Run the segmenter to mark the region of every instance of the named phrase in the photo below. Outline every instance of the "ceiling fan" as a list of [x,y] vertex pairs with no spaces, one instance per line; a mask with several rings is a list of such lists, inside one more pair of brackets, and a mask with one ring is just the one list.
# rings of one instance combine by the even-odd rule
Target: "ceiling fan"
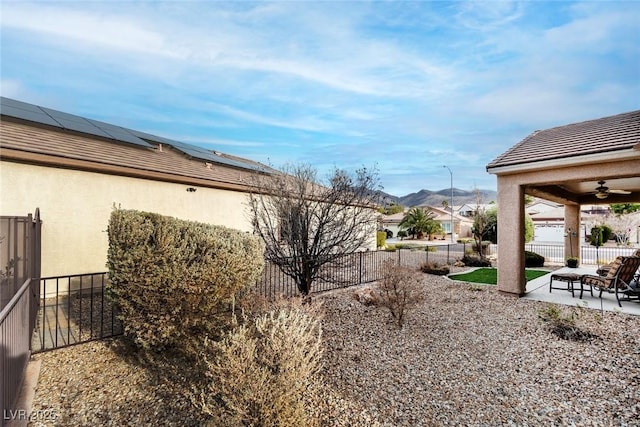
[[596,198],[601,199],[605,199],[611,194],[630,194],[630,191],[615,189],[610,189],[604,185],[606,181],[602,180],[598,182],[599,186],[595,190],[594,194]]

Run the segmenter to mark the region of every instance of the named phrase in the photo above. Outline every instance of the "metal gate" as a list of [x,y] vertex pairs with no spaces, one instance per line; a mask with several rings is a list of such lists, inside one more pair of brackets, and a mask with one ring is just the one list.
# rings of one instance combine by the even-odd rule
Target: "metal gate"
[[13,411],[31,352],[31,336],[34,329],[38,308],[40,288],[39,284],[41,252],[41,224],[38,208],[34,215],[30,214],[25,217],[0,216],[0,223],[0,384],[0,402],[2,406],[2,416],[0,420],[1,427],[17,412]]

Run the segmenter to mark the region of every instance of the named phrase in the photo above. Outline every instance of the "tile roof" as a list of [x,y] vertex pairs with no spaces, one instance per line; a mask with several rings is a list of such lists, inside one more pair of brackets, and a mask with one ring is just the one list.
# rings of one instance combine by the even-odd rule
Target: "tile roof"
[[[3,159],[11,159],[20,161],[118,174],[154,179],[223,188],[244,189],[250,181],[256,170],[271,170],[260,163],[238,157],[215,153],[215,157],[222,157],[230,161],[231,165],[214,162],[188,155],[177,147],[158,143],[161,137],[155,137],[154,141],[145,140],[149,146],[121,142],[112,138],[106,138],[50,124],[22,119],[7,115],[3,113],[0,122],[0,147]],[[235,162],[242,162],[250,167],[246,168],[231,166]]]
[[532,163],[549,160],[568,158],[585,155],[611,152],[632,149],[640,144],[640,110],[639,110],[608,117],[576,123],[535,132],[530,135],[488,164],[487,169],[498,167]]

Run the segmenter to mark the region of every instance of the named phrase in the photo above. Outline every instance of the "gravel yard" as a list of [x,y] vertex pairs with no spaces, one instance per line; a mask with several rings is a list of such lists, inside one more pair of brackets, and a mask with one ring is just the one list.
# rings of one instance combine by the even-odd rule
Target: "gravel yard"
[[[600,312],[583,309],[576,325],[597,336],[589,341],[566,341],[552,334],[537,315],[547,304],[499,295],[493,288],[451,282],[448,278],[424,275],[424,301],[408,315],[404,328],[397,329],[384,308],[363,305],[353,299],[353,288],[334,291],[315,297],[314,303],[324,305],[323,334],[325,341],[325,363],[321,381],[311,389],[307,398],[321,425],[352,426],[425,426],[438,425],[513,426],[561,425],[598,426],[607,425],[640,426],[640,317],[608,312],[601,319]],[[207,418],[199,414],[181,389],[162,382],[128,354],[120,339],[89,343],[37,355],[43,361],[33,409],[57,414],[56,421],[35,420],[31,425],[83,426],[88,425],[163,425],[188,426],[207,425]]]

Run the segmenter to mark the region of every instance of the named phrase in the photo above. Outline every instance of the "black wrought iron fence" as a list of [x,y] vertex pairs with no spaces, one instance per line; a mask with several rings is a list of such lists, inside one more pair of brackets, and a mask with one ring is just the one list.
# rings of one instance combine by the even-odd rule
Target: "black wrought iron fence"
[[[320,275],[320,280],[314,284],[313,292],[317,293],[367,283],[381,279],[383,272],[383,264],[390,259],[399,265],[417,267],[427,262],[436,262],[442,264],[450,264],[463,257],[465,251],[471,249],[471,245],[459,244],[447,245],[427,246],[411,249],[401,249],[394,252],[388,251],[374,251],[358,252],[344,255],[337,260],[324,266]],[[298,290],[293,279],[285,274],[275,265],[267,264],[261,278],[256,286],[257,292],[268,298],[272,298],[278,295],[285,296],[293,296],[298,294]]]
[[525,245],[525,250],[534,252],[545,257],[545,263],[564,264],[567,257],[574,257],[579,256],[580,262],[584,265],[596,265],[605,264],[613,260],[618,256],[630,256],[637,249],[629,246],[608,246],[596,247],[589,245],[581,245],[579,249],[579,254],[569,253],[565,253],[564,245],[560,244],[556,245],[531,243]]
[[108,279],[106,271],[97,273],[47,277],[40,280],[41,293],[40,306],[32,347],[35,353],[85,342],[119,335],[123,334],[123,326],[117,315],[117,309],[111,301],[105,294],[105,287]]

